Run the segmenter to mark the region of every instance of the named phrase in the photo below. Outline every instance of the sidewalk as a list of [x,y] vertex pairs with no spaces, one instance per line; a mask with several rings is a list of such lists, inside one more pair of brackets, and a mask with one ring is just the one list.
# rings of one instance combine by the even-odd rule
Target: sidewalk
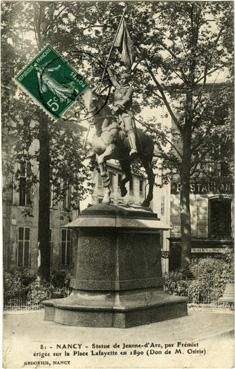
[[4,356],[5,368],[19,368],[26,367],[45,368],[50,367],[75,369],[80,368],[181,368],[185,367],[190,368],[232,368],[234,355],[233,342],[233,313],[229,312],[220,313],[203,311],[193,311],[190,308],[188,316],[181,318],[126,329],[73,327],[60,325],[53,322],[43,320],[44,310],[28,312],[10,312],[4,313]]

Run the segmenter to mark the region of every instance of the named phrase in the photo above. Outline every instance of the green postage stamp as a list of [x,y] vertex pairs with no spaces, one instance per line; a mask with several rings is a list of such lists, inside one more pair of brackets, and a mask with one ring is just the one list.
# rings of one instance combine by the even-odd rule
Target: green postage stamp
[[25,92],[32,97],[34,101],[38,104],[54,119],[60,118],[65,111],[74,104],[77,99],[84,91],[88,86],[87,82],[65,61],[63,57],[56,52],[49,44],[32,60],[33,61],[19,73],[15,79],[16,81]]

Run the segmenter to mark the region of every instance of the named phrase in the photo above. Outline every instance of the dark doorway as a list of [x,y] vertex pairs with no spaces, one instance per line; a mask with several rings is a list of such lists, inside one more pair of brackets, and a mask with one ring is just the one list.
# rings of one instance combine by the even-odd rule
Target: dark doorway
[[215,199],[210,199],[209,202],[209,223],[208,221],[209,238],[216,239],[230,239],[231,237],[231,199],[221,199],[217,198]]
[[173,242],[171,239],[170,246],[169,264],[169,271],[175,271],[181,267],[181,248],[180,241],[176,242]]

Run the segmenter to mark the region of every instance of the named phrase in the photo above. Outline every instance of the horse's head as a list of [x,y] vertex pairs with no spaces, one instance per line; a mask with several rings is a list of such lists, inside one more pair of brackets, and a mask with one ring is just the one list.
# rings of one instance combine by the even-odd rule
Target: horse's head
[[102,106],[104,102],[104,96],[98,94],[95,90],[96,89],[87,89],[87,90],[82,97],[83,101],[87,116],[90,118],[95,117],[99,112],[99,110]]

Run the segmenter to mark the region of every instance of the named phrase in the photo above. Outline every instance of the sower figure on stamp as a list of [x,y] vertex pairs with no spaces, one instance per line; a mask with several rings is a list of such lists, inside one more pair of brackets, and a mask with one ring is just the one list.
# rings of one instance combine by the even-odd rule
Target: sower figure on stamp
[[34,65],[36,72],[37,70],[37,75],[39,87],[41,94],[45,93],[48,89],[53,93],[58,96],[58,98],[61,102],[66,101],[75,100],[76,97],[79,91],[75,88],[75,83],[74,81],[59,83],[55,78],[52,73],[58,71],[61,67],[61,65],[57,65],[56,67],[48,67],[46,66],[50,63],[46,63],[46,64],[41,66],[35,65]]
[[129,83],[129,79],[130,77],[128,73],[123,73],[118,83],[109,67],[107,70],[110,79],[115,89],[113,97],[113,110],[118,116],[120,123],[128,137],[129,142],[131,150],[129,154],[131,158],[135,158],[137,154],[136,139],[135,128],[133,119],[133,115],[131,110],[133,90]]

